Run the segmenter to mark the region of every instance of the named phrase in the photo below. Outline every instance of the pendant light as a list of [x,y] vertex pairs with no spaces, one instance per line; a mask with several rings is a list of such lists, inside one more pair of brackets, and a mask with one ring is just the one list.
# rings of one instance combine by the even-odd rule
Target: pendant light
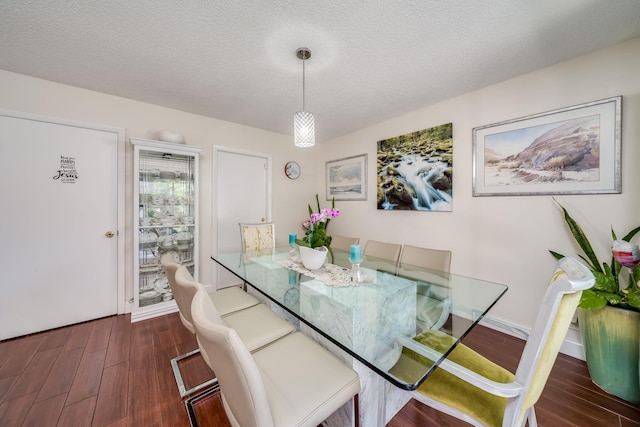
[[295,113],[294,118],[294,142],[296,147],[311,147],[315,145],[315,128],[314,117],[312,113],[305,110],[305,61],[311,57],[311,51],[305,47],[297,49],[296,54],[297,57],[302,60],[303,68],[302,91],[303,95],[302,110]]

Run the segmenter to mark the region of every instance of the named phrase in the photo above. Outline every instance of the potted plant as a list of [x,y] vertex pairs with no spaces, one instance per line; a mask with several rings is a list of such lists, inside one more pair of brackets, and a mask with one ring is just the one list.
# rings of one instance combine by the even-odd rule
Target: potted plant
[[[640,249],[630,241],[640,231],[640,227],[636,227],[619,240],[612,227],[612,256],[610,264],[599,261],[588,238],[579,224],[572,218],[564,207],[559,205],[563,212],[565,221],[583,254],[578,254],[593,273],[596,280],[593,288],[583,292],[578,308],[578,319],[589,372],[594,383],[609,393],[634,403],[640,403],[640,381],[639,364],[640,342],[640,288],[637,283],[640,278]],[[556,259],[563,258],[562,254],[549,251]]]
[[332,205],[331,209],[321,209],[320,206],[318,194],[316,194],[316,198],[318,213],[314,212],[310,204],[308,205],[309,219],[303,222],[303,226],[306,230],[304,239],[295,239],[295,243],[300,247],[300,256],[304,266],[311,270],[319,268],[324,264],[328,251],[330,251],[331,236],[327,235],[327,228],[331,219],[335,218],[340,214],[340,210],[335,208],[335,199],[332,200]]

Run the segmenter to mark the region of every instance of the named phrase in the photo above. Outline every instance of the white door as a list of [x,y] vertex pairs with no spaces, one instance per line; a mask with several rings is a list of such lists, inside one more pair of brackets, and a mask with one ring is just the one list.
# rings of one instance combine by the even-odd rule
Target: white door
[[[241,252],[241,244],[239,222],[257,223],[270,221],[270,196],[271,157],[267,154],[235,150],[227,148],[214,147],[214,191],[216,195],[213,202],[216,213],[217,221],[213,228],[216,234],[213,239],[217,247],[217,252]],[[213,278],[217,277],[217,289],[241,283],[239,279],[222,268],[215,267]]]
[[0,305],[0,340],[115,314],[118,310],[118,237],[119,213],[118,147],[123,135],[121,130],[105,128],[99,129],[30,118],[0,115],[0,169],[3,175],[0,185],[1,208],[0,213],[0,269],[2,273]]

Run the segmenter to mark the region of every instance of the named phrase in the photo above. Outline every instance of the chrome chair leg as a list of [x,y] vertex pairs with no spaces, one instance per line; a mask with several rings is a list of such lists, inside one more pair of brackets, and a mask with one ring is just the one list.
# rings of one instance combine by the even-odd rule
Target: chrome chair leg
[[185,403],[191,427],[199,427],[197,421],[194,406],[195,402],[196,403],[200,400],[209,396],[219,390],[220,390],[219,384],[217,384],[209,389],[197,395],[186,400]]
[[200,349],[197,349],[171,359],[171,365],[181,398],[183,398],[201,390],[214,386],[218,384],[217,378],[214,378],[187,390],[184,383],[178,364],[180,361],[200,353]]

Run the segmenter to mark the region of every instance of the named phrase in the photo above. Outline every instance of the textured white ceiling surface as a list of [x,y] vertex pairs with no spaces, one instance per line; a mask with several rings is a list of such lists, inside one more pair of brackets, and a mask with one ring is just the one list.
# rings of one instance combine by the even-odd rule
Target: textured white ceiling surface
[[294,113],[302,107],[302,63],[295,55],[296,49],[303,46],[311,49],[313,55],[306,63],[306,109],[316,115],[317,141],[333,138],[476,89],[640,36],[640,0],[325,0],[220,0],[216,1],[194,0],[0,0],[0,68],[10,71],[277,132],[292,135]]

